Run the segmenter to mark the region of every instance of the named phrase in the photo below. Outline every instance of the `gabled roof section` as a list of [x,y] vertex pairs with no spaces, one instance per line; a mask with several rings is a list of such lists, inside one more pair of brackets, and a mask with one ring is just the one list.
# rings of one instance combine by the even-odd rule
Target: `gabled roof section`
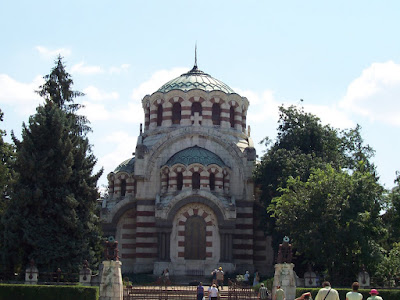
[[202,165],[207,166],[213,164],[215,164],[221,167],[225,167],[225,164],[219,156],[212,152],[206,149],[200,147],[196,146],[185,149],[180,151],[175,154],[169,159],[165,165],[172,166],[176,164],[182,164],[187,166],[194,163],[198,163]]

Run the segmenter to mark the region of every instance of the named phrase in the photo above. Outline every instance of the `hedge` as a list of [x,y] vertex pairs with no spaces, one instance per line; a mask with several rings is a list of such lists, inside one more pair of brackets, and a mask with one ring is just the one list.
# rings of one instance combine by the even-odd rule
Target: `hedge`
[[18,300],[69,300],[99,300],[99,291],[98,287],[74,286],[61,286],[39,285],[10,284],[9,284],[0,284],[0,300],[11,300],[9,299]]
[[[379,289],[378,287],[379,296],[380,296],[385,300],[399,300],[400,298],[400,290],[396,289]],[[312,297],[314,300],[320,288],[297,288],[296,291],[296,297],[300,297],[303,293],[307,292],[311,292],[312,293]],[[333,288],[338,291],[340,300],[341,299],[346,299],[346,296],[347,292],[351,291],[351,288],[346,289],[344,288]],[[363,299],[366,299],[371,296],[369,293],[371,289],[359,289],[361,290],[357,291],[363,295]]]

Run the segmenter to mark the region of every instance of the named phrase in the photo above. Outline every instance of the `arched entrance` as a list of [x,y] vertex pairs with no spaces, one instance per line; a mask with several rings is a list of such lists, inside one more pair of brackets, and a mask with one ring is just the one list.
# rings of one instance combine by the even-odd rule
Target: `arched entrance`
[[188,218],[185,225],[185,237],[184,244],[185,250],[184,249],[185,256],[184,254],[185,259],[192,260],[204,260],[206,257],[206,223],[203,218],[197,215],[195,215]]

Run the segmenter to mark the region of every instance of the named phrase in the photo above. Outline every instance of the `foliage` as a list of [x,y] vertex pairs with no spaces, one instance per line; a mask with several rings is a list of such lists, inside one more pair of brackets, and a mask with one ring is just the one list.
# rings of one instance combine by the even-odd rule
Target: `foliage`
[[395,181],[396,185],[386,196],[386,204],[387,206],[383,218],[385,226],[388,230],[388,239],[386,245],[385,244],[387,251],[391,248],[393,244],[400,241],[399,236],[400,238],[400,172],[397,172],[397,176]]
[[[3,137],[6,136],[6,132],[0,128],[0,221],[2,217],[9,200],[13,177],[14,147],[10,144],[4,141]],[[2,237],[3,239],[3,232],[4,228],[2,222],[0,222],[0,249],[3,244]],[[0,108],[0,122],[2,122],[4,114]]]
[[14,138],[17,149],[15,168],[18,175],[12,199],[5,215],[5,263],[9,264],[11,269],[23,266],[30,259],[34,259],[38,266],[53,272],[58,267],[71,271],[76,270],[85,258],[92,265],[97,263],[99,258],[101,237],[98,224],[98,218],[95,214],[96,202],[98,195],[96,184],[103,170],[93,175],[93,169],[96,162],[86,135],[89,129],[85,118],[75,114],[79,106],[73,103],[73,98],[83,94],[71,91],[72,82],[59,57],[55,67],[50,74],[44,77],[47,81],[39,92],[45,99],[45,103],[37,108],[36,114],[30,117],[28,125],[23,124],[22,141]]
[[[318,117],[305,112],[302,108],[291,106],[286,108],[281,105],[277,139],[269,148],[256,168],[254,176],[257,185],[261,189],[260,200],[268,210],[264,225],[267,232],[273,235],[273,245],[276,249],[284,234],[290,236],[297,254],[305,260],[296,264],[311,263],[329,271],[329,275],[334,276],[347,268],[354,271],[348,276],[353,276],[362,264],[367,264],[372,272],[375,261],[379,260],[380,249],[378,244],[385,236],[380,219],[382,187],[378,183],[374,165],[369,161],[374,153],[373,149],[363,142],[360,125],[350,129],[339,131],[327,125],[322,125]],[[267,144],[271,141],[268,137]]]
[[273,199],[273,205],[270,205],[269,210],[276,219],[277,229],[293,237],[293,242],[298,252],[302,253],[306,261],[319,265],[327,266],[332,281],[337,282],[338,278],[344,278],[343,274],[351,275],[349,280],[355,277],[362,264],[366,265],[368,270],[372,270],[380,258],[379,247],[375,241],[381,234],[379,216],[379,205],[376,201],[381,192],[381,188],[370,173],[357,171],[350,175],[345,172],[336,170],[329,165],[324,169],[314,169],[306,182],[301,181],[299,177],[288,179],[287,187],[279,189],[282,195]]
[[388,282],[394,284],[396,278],[397,282],[400,278],[400,242],[394,244],[388,255],[387,254],[379,265],[376,274],[377,279],[382,282]]
[[95,300],[99,299],[99,291],[98,287],[70,286],[51,286],[33,285],[11,284],[2,284],[0,287],[0,300],[7,300],[11,299],[16,300],[35,300],[39,299],[44,300],[51,300],[55,299],[62,300],[68,300],[72,299],[79,300]]

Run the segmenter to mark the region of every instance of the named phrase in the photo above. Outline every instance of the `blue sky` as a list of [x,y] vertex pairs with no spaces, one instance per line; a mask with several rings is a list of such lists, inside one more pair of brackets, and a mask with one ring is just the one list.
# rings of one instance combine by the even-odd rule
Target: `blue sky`
[[265,136],[276,137],[279,104],[298,104],[302,98],[305,110],[319,116],[324,123],[342,129],[361,124],[364,141],[376,150],[375,162],[382,182],[387,188],[392,188],[396,170],[400,170],[399,142],[400,115],[400,41],[398,37],[400,25],[400,1],[93,1],[39,1],[1,1],[0,6],[0,107],[5,113],[3,128],[20,136],[22,122],[26,122],[42,100],[32,92],[42,83],[42,76],[49,73],[59,52],[75,82],[74,88],[87,94],[77,100],[87,106],[81,113],[89,117],[93,131],[90,137],[94,152],[105,172],[99,184],[106,184],[106,175],[134,152],[139,126],[143,121],[141,101],[144,95],[153,93],[164,83],[191,69],[194,62],[194,46],[197,41],[199,68],[228,85],[251,102],[247,120],[260,157],[264,148],[257,143]]

